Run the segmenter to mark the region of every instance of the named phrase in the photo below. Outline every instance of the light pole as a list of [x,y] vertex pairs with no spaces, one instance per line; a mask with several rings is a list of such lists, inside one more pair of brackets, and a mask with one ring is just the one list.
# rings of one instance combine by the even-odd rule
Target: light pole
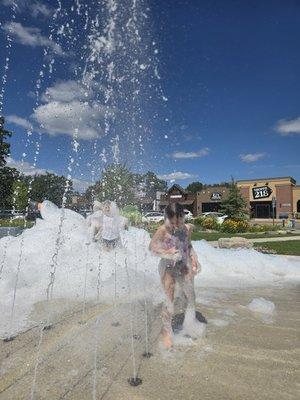
[[272,211],[273,223],[273,227],[274,225],[275,211],[276,203],[276,199],[273,195],[272,200]]

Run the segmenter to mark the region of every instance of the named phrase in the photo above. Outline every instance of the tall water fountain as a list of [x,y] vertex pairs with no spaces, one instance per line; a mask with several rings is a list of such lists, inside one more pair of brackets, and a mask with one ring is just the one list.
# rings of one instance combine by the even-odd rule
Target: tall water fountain
[[[108,279],[113,275],[115,280],[114,299],[116,304],[118,259],[115,254],[114,268],[104,272],[102,256],[98,249],[87,244],[85,224],[79,215],[71,215],[65,208],[70,181],[82,166],[84,157],[92,149],[81,139],[89,139],[93,141],[91,161],[88,165],[90,178],[94,182],[108,162],[117,164],[130,160],[130,167],[143,171],[143,150],[151,140],[150,129],[146,115],[146,104],[152,98],[162,97],[156,83],[159,79],[156,59],[157,47],[151,36],[149,25],[149,10],[143,1],[132,0],[126,1],[103,1],[91,1],[85,4],[78,1],[65,4],[59,1],[53,13],[49,29],[49,38],[45,43],[41,65],[38,70],[34,89],[35,107],[31,120],[32,125],[27,130],[27,137],[21,163],[25,163],[31,146],[35,147],[32,166],[36,167],[43,141],[42,132],[49,130],[48,116],[53,110],[67,121],[67,134],[71,137],[70,148],[66,166],[67,180],[60,211],[46,205],[42,213],[44,220],[39,229],[40,220],[32,231],[26,231],[17,239],[5,242],[2,255],[3,265],[2,283],[9,292],[6,300],[3,333],[7,342],[12,341],[19,330],[31,325],[29,321],[22,323],[21,316],[29,312],[31,305],[24,306],[22,289],[35,282],[42,264],[44,264],[44,283],[38,282],[39,300],[45,300],[46,315],[41,324],[31,397],[35,397],[35,385],[44,333],[52,327],[49,303],[56,297],[69,297],[57,281],[57,275],[67,273],[67,279],[71,280],[69,267],[62,263],[67,239],[65,235],[70,226],[81,235],[80,252],[86,254],[86,260],[77,259],[74,265],[81,261],[86,267],[76,290],[67,282],[70,297],[76,298],[82,290],[83,280],[83,300],[82,319],[84,319],[87,297],[96,297],[95,288],[91,289],[91,266],[101,265],[97,272],[98,276],[97,301],[101,300],[100,285],[101,279]],[[11,11],[11,21],[7,23],[7,54],[2,82],[1,103],[5,93],[13,44],[12,38],[17,27],[16,16],[19,4],[12,2]],[[47,256],[42,252],[28,257],[26,253],[35,246],[34,231],[45,232],[46,219],[52,226],[52,238],[48,245]],[[129,287],[129,273],[126,267],[126,291],[132,301],[132,291]],[[30,289],[34,304],[37,300],[35,289]],[[53,133],[61,133],[61,128],[56,126]],[[133,382],[136,378],[135,361],[133,356],[134,375]],[[30,278],[25,270],[30,264]],[[125,260],[129,263],[129,257],[126,253]],[[135,291],[139,290],[135,281]],[[29,200],[31,188],[29,183]],[[132,319],[132,336],[134,336]],[[134,342],[131,349],[134,353]],[[137,276],[135,265],[135,280]],[[15,255],[17,260],[15,269]],[[7,288],[7,279],[10,283]]]
[[[43,148],[44,135],[52,129],[55,135],[63,133],[69,148],[65,162],[67,181],[61,207],[57,208],[46,201],[41,211],[43,219],[17,237],[0,239],[0,263],[1,267],[0,294],[1,336],[11,347],[24,335],[34,331],[30,367],[25,373],[27,381],[18,391],[27,398],[44,398],[41,372],[52,356],[47,348],[48,338],[55,340],[54,336],[60,325],[69,330],[67,338],[56,344],[54,365],[59,364],[59,351],[77,342],[80,354],[90,353],[90,358],[84,359],[87,365],[84,375],[90,377],[89,388],[93,399],[99,398],[100,383],[106,361],[101,355],[102,348],[111,336],[119,340],[111,355],[127,352],[132,362],[129,382],[134,385],[141,383],[138,373],[140,362],[139,357],[142,348],[146,358],[154,352],[150,338],[152,328],[160,324],[156,309],[162,299],[157,270],[158,259],[148,252],[150,237],[146,231],[132,227],[121,232],[122,248],[112,252],[102,252],[98,243],[89,242],[86,221],[82,216],[65,208],[71,180],[83,173],[93,184],[109,164],[125,163],[136,172],[144,172],[145,153],[154,154],[151,137],[151,121],[159,117],[151,104],[166,101],[161,89],[157,58],[158,48],[151,29],[151,11],[144,0],[108,0],[83,2],[77,1],[58,1],[50,22],[49,35],[37,71],[33,90],[34,105],[21,162],[30,162],[36,168]],[[239,288],[294,282],[298,273],[297,264],[248,250],[235,251],[215,249],[202,240],[194,245],[202,265],[202,272],[196,279],[196,287]],[[16,3],[12,2],[12,17],[7,32],[7,45],[0,105],[5,104],[5,89],[9,82],[9,67],[14,49],[13,32],[16,21]],[[82,380],[75,375],[65,379],[72,383],[60,393],[60,398],[66,398]],[[54,124],[49,118],[50,113],[56,114],[59,121],[64,117],[65,125]],[[33,158],[29,159],[28,153],[34,153]]]

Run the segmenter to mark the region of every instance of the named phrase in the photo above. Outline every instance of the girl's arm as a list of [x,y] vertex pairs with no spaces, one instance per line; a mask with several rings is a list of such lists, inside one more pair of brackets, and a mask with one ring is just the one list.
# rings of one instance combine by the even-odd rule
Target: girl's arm
[[191,224],[187,224],[188,233],[189,243],[190,255],[192,267],[192,270],[193,274],[197,274],[197,273],[201,272],[201,266],[199,262],[197,254],[193,248],[191,241],[191,235],[194,227],[195,226]]
[[165,240],[165,231],[163,227],[160,227],[155,233],[151,240],[149,247],[149,249],[153,254],[158,256],[162,258],[169,259],[175,261],[179,261],[181,258],[180,252],[174,247],[169,249],[165,249],[163,245]]

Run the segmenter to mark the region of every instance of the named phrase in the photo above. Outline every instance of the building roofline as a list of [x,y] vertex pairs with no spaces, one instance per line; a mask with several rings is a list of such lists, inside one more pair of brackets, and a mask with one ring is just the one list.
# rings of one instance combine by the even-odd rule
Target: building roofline
[[174,188],[174,187],[178,189],[180,191],[186,194],[188,193],[183,187],[178,184],[174,183],[176,184],[173,184],[167,191],[167,195],[170,191],[170,190]]
[[229,187],[227,186],[216,186],[212,185],[214,186],[209,186],[198,191],[196,192],[200,192],[213,189],[229,189]]
[[293,177],[289,176],[285,176],[283,177],[270,177],[264,178],[266,177],[261,178],[247,179],[241,180],[237,180],[236,183],[245,182],[262,181],[280,180],[287,179],[291,180],[294,183],[296,183],[296,181]]

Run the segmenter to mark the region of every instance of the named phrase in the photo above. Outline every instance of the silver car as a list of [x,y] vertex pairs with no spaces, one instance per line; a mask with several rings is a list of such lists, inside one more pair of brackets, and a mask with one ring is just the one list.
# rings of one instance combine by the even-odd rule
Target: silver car
[[206,212],[201,214],[202,217],[206,217],[215,218],[219,224],[222,224],[228,217],[228,216],[221,213],[215,212]]
[[158,223],[162,221],[164,221],[164,214],[160,212],[154,211],[156,212],[152,211],[154,212],[148,212],[143,215],[142,220],[143,222],[148,223]]

